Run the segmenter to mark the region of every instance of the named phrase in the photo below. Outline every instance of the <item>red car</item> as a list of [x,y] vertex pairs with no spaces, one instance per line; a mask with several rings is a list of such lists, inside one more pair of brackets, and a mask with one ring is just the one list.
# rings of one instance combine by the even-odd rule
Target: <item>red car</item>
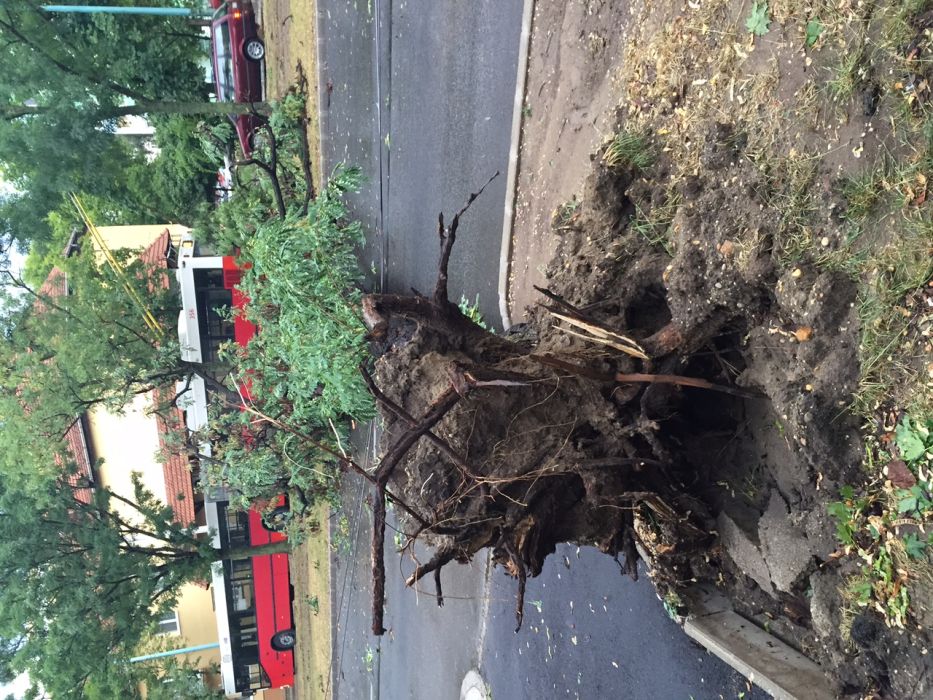
[[[265,54],[264,44],[258,36],[253,8],[248,0],[233,0],[226,2],[210,0],[218,3],[211,22],[212,55],[217,97],[218,101],[245,103],[262,101],[262,76],[261,63]],[[231,115],[246,159],[251,156],[253,137],[262,120],[260,116],[251,114]]]

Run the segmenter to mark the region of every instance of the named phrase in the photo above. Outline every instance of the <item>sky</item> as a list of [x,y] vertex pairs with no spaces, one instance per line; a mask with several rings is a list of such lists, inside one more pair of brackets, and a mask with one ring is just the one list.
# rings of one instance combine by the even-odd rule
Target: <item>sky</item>
[[6,698],[11,695],[16,698],[22,698],[29,685],[28,677],[25,674],[17,678],[12,684],[0,685],[0,698]]

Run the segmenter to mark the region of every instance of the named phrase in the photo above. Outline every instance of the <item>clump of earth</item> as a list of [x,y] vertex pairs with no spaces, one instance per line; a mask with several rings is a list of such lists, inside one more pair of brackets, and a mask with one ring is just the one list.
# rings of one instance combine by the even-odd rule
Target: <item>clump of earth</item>
[[[417,419],[451,386],[455,373],[492,383],[469,388],[432,431],[459,457],[456,462],[434,441],[418,440],[388,485],[436,527],[408,519],[409,530],[436,547],[435,564],[468,560],[488,546],[495,562],[519,580],[536,575],[558,542],[595,545],[633,572],[636,558],[645,558],[660,594],[674,600],[687,583],[704,582],[724,590],[737,609],[831,669],[841,694],[875,688],[899,697],[914,696],[931,683],[929,657],[913,653],[912,644],[929,644],[927,630],[892,630],[869,613],[848,609],[839,592],[854,565],[838,556],[834,524],[826,512],[841,485],[855,481],[863,447],[857,422],[846,409],[858,380],[856,288],[850,277],[804,263],[788,269],[775,262],[773,212],[758,199],[760,171],[739,159],[727,126],[711,131],[704,155],[709,176],[682,180],[671,226],[673,258],[632,229],[635,211],[649,211],[669,198],[663,162],[653,168],[650,182],[629,168],[610,168],[598,157],[572,217],[556,216],[557,253],[545,272],[551,298],[519,332],[500,337],[460,320],[400,311],[393,318],[375,376],[393,400]],[[554,315],[571,309],[596,326],[623,335],[645,352],[647,359],[579,338],[579,328]],[[618,375],[651,374],[708,380],[714,389],[613,379]],[[386,448],[413,425],[384,409]],[[736,230],[757,232],[754,237],[733,238]]]
[[[462,393],[451,410],[410,450],[388,483],[423,519],[408,519],[408,531],[433,544],[437,555],[418,574],[492,550],[494,561],[518,581],[535,574],[559,541],[597,546],[634,575],[634,560],[644,557],[660,595],[673,602],[695,583],[718,587],[739,612],[821,664],[843,697],[928,697],[933,690],[931,586],[911,578],[911,616],[903,629],[886,625],[883,616],[845,596],[847,583],[863,564],[842,553],[827,506],[838,499],[840,487],[864,483],[865,430],[849,409],[860,380],[859,257],[906,251],[921,258],[930,246],[904,221],[924,216],[928,178],[916,164],[926,148],[916,125],[928,99],[930,18],[887,3],[843,3],[797,11],[792,3],[773,3],[764,37],[749,33],[746,3],[725,0],[660,7],[650,3],[615,4],[589,0],[583,3],[537,3],[531,47],[515,222],[525,233],[513,261],[512,314],[531,302],[526,324],[503,338],[463,323],[447,305],[395,310],[377,367],[377,381],[408,414],[419,420],[453,384]],[[645,135],[658,158],[642,170],[605,154],[609,137],[622,131]],[[413,425],[384,407],[386,447],[395,444]],[[912,388],[903,381],[891,389],[888,403],[902,407]],[[632,375],[665,375],[673,380],[654,384]],[[883,164],[893,157],[901,171],[893,178]],[[868,200],[842,194],[855,183]],[[554,252],[546,266],[533,252]],[[693,386],[683,379],[701,379],[714,387]],[[549,291],[541,296],[526,279]]]

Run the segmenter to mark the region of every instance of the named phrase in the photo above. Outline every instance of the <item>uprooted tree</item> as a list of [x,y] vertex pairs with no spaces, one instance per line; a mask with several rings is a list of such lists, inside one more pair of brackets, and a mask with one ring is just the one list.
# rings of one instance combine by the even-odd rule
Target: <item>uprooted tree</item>
[[[493,560],[518,580],[517,622],[521,626],[525,580],[540,573],[545,559],[559,543],[593,544],[618,559],[624,572],[636,577],[639,549],[651,557],[656,579],[688,577],[696,553],[712,541],[711,513],[701,497],[715,449],[704,443],[710,420],[693,421],[689,413],[718,400],[715,413],[729,420],[730,409],[752,394],[731,386],[713,341],[728,330],[728,313],[711,320],[698,314],[696,324],[674,323],[663,299],[664,257],[648,255],[604,304],[580,307],[551,290],[540,290],[549,301],[536,339],[496,335],[470,320],[448,296],[447,273],[461,218],[482,189],[448,222],[438,217],[440,256],[436,286],[431,296],[358,293],[353,246],[361,236],[358,224],[348,224],[340,193],[355,184],[351,173],[338,172],[309,207],[299,202],[282,218],[260,225],[241,253],[253,263],[242,282],[251,303],[244,313],[264,328],[246,350],[234,353],[242,378],[258,388],[239,412],[228,413],[253,431],[261,427],[266,445],[277,441],[282,458],[275,466],[244,449],[225,467],[228,476],[238,469],[246,477],[268,469],[320,475],[319,483],[331,484],[334,463],[373,483],[373,633],[383,634],[384,542],[387,500],[397,506],[409,548],[417,538],[434,547],[434,555],[409,577],[409,586],[433,572],[442,605],[441,570],[450,561],[466,562],[485,548],[493,548]],[[371,474],[343,452],[340,418],[371,416],[360,389],[373,397],[385,424],[382,456]],[[618,169],[610,175],[612,193],[597,198],[617,228],[623,220],[624,194],[633,174]]]
[[[670,572],[710,539],[707,507],[687,489],[698,480],[695,467],[685,457],[685,437],[661,430],[657,418],[670,415],[683,404],[683,388],[749,398],[749,392],[674,373],[690,350],[705,345],[717,329],[685,335],[670,323],[623,329],[545,289],[550,317],[565,323],[565,333],[543,337],[537,345],[496,335],[469,320],[448,297],[447,270],[463,207],[446,226],[443,215],[439,218],[440,260],[436,287],[431,297],[372,294],[362,302],[379,355],[374,377],[364,370],[365,378],[387,425],[382,456],[375,472],[373,552],[373,633],[382,634],[384,528],[386,495],[391,492],[409,526],[409,543],[419,536],[434,546],[434,555],[408,578],[408,586],[433,572],[439,604],[443,604],[440,571],[449,561],[467,562],[487,546],[493,549],[492,559],[518,580],[517,623],[521,627],[525,580],[540,573],[545,559],[559,543],[593,544],[612,557],[624,556],[623,571],[636,579],[639,546]],[[644,293],[636,282],[617,302],[613,321],[622,322],[630,302]],[[565,346],[566,333],[589,339],[591,348]],[[641,284],[654,286],[658,281],[648,275]]]

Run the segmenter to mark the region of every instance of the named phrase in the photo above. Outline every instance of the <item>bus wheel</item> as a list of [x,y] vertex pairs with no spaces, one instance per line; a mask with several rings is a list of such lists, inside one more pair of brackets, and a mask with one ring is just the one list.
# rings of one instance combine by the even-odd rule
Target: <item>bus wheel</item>
[[278,532],[284,530],[288,521],[290,512],[289,507],[283,505],[275,508],[261,520],[263,525],[267,530]]
[[291,649],[295,646],[296,640],[296,636],[294,630],[289,629],[277,633],[272,637],[271,646],[277,651],[286,651]]

